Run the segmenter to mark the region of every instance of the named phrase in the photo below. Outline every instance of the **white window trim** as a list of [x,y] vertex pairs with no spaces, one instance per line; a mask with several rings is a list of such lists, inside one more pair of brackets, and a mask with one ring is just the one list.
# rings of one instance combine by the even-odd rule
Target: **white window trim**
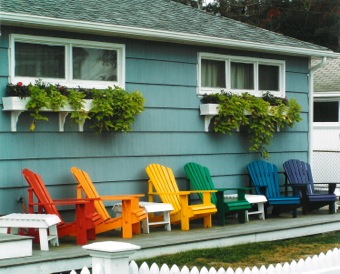
[[245,63],[250,64],[254,64],[254,79],[255,81],[254,86],[254,90],[232,90],[231,87],[230,73],[226,73],[226,87],[222,90],[240,94],[241,93],[247,92],[256,96],[262,96],[263,93],[267,91],[258,90],[258,69],[259,65],[273,65],[279,67],[279,91],[270,91],[274,96],[285,97],[285,61],[281,60],[267,59],[248,57],[237,56],[216,54],[203,52],[198,53],[198,95],[217,93],[221,92],[221,88],[209,88],[201,86],[201,59],[209,59],[219,61],[225,61],[226,67],[226,72],[230,72],[230,63],[233,62]]
[[340,95],[339,93],[335,94],[336,93],[332,94],[326,93],[322,94],[321,92],[317,94],[314,94],[314,102],[338,102],[338,109],[339,107],[338,116],[338,122],[314,122],[313,120],[313,126],[316,127],[325,128],[330,127],[328,128],[340,127]]
[[[30,83],[34,83],[37,79],[33,77],[29,77],[15,76],[15,42],[21,42],[52,45],[58,45],[65,46],[65,79],[43,78],[41,80],[46,83],[57,84],[63,85],[70,88],[78,88],[79,86],[83,88],[93,88],[104,89],[110,86],[119,86],[125,89],[125,45],[101,42],[72,39],[39,36],[35,36],[16,34],[10,34],[9,55],[9,82],[15,84],[21,82],[26,85]],[[102,81],[80,80],[72,80],[72,46],[79,46],[83,47],[113,50],[117,50],[117,81]]]

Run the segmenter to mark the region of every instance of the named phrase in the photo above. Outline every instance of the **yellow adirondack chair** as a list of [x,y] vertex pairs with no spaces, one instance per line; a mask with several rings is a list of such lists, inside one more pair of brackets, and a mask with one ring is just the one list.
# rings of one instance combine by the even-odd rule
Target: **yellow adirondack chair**
[[[146,213],[144,209],[139,207],[139,197],[143,197],[144,194],[123,195],[107,196],[101,196],[98,194],[92,181],[87,173],[75,167],[71,167],[71,171],[78,183],[77,188],[77,198],[82,198],[83,194],[84,194],[86,198],[90,198],[94,199],[94,205],[96,212],[100,214],[105,221],[95,226],[95,230],[96,234],[119,228],[122,228],[122,238],[132,238],[132,234],[140,234],[141,227],[139,222],[147,217]],[[109,215],[103,202],[103,201],[107,200],[115,200],[122,201],[122,216],[113,218]]]
[[[179,191],[172,169],[158,164],[151,164],[146,167],[146,172],[149,176],[148,189],[148,196],[149,202],[154,202],[154,195],[158,195],[163,203],[167,203],[172,205],[174,209],[170,214],[171,223],[175,224],[180,222],[182,230],[189,230],[189,221],[193,219],[203,218],[204,222],[204,227],[212,227],[212,215],[217,212],[216,206],[211,201],[211,193],[216,192],[215,190],[199,191]],[[189,195],[192,193],[202,193],[203,203],[199,204],[189,205]]]

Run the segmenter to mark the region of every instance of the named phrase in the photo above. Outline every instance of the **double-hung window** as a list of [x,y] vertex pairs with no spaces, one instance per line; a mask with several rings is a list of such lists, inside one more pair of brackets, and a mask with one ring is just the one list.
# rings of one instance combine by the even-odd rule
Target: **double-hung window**
[[81,40],[56,38],[50,37],[43,37],[11,34],[10,59],[11,64],[10,75],[12,83],[22,82],[26,84],[33,83],[39,79],[49,83],[65,85],[69,87],[107,88],[107,86],[117,85],[124,88],[125,84],[125,46],[120,44],[115,44]]
[[200,53],[198,63],[199,61],[198,77],[199,81],[199,95],[219,92],[222,90],[238,93],[247,92],[259,96],[268,91],[277,96],[285,96],[285,62],[281,60],[264,59],[223,55],[206,53]]

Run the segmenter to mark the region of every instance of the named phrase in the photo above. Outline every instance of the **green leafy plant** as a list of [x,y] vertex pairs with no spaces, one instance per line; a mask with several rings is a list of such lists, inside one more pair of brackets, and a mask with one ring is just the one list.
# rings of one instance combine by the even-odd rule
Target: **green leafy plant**
[[85,119],[89,119],[88,113],[84,110],[84,98],[86,97],[86,93],[80,92],[74,89],[71,89],[68,94],[67,99],[68,97],[68,102],[71,107],[73,110],[71,114],[71,120],[74,121],[79,124],[82,123]]
[[[37,80],[34,85],[32,84],[25,86],[20,82],[15,85],[9,83],[6,88],[6,96],[16,96],[21,98],[28,97],[30,98],[25,108],[30,111],[30,115],[33,119],[29,129],[33,131],[38,120],[48,121],[47,117],[43,115],[41,110],[44,108],[52,109],[54,111],[58,111],[67,104],[72,108],[71,115],[71,120],[79,124],[83,123],[85,119],[90,119],[92,128],[99,133],[103,131],[126,132],[130,130],[137,114],[141,113],[144,109],[144,99],[142,95],[139,91],[128,93],[122,88],[115,86],[114,88],[110,87],[103,90],[78,88],[70,90],[63,86],[43,83],[41,80]],[[92,99],[92,106],[89,112],[84,109],[85,99]]]
[[225,134],[230,134],[242,126],[246,129],[249,135],[251,144],[249,148],[249,151],[260,152],[263,158],[268,158],[269,154],[267,148],[271,141],[277,128],[283,128],[286,126],[292,127],[297,122],[301,121],[300,113],[301,107],[294,98],[290,100],[284,98],[276,97],[267,92],[261,97],[257,97],[248,93],[238,94],[224,92],[215,94],[204,95],[201,100],[202,103],[215,103],[219,104],[218,115],[214,117],[212,124],[214,131]]
[[35,130],[36,122],[40,120],[48,121],[48,118],[41,113],[41,109],[44,108],[48,108],[49,104],[49,99],[46,91],[38,82],[34,85],[29,85],[30,99],[26,105],[26,109],[30,111],[30,115],[33,119],[31,124],[29,128],[31,132]]
[[91,128],[93,128],[99,133],[103,131],[125,132],[130,131],[136,115],[140,113],[144,110],[144,98],[140,92],[136,91],[129,93],[119,87],[115,86],[113,90],[111,87],[105,90],[93,92],[93,106],[90,111],[89,115],[91,120]]

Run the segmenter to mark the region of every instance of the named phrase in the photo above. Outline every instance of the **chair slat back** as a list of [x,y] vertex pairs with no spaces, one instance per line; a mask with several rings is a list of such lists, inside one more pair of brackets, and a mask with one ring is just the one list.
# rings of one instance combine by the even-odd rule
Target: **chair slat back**
[[152,186],[156,193],[158,193],[160,198],[163,203],[168,203],[172,205],[174,209],[173,213],[181,211],[181,207],[180,203],[179,194],[178,195],[179,190],[172,169],[158,164],[151,164],[146,167],[146,172],[149,177],[149,182]]
[[[62,221],[62,219],[57,208],[50,195],[40,175],[35,173],[32,171],[28,169],[24,169],[22,172],[23,175],[36,197],[38,202],[44,210],[46,214],[56,214]],[[33,204],[34,202],[33,200],[29,200],[29,203]]]
[[[208,168],[196,163],[191,162],[186,164],[185,163],[184,169],[187,176],[192,186],[195,190],[214,190],[215,188],[214,184],[211,178],[210,172]],[[211,193],[211,202],[216,205],[217,204],[217,200],[216,195],[215,193]],[[203,201],[202,193],[197,193],[201,200]]]
[[286,161],[283,165],[285,172],[289,182],[292,184],[307,184],[307,194],[309,195],[313,195],[315,191],[314,190],[314,184],[310,165],[307,163],[296,159],[293,159]]
[[247,169],[256,192],[258,195],[262,195],[260,188],[262,187],[266,187],[266,191],[265,196],[271,198],[279,197],[281,196],[280,192],[278,176],[277,167],[276,165],[266,162],[266,161],[259,160],[251,163],[247,165]]
[[[71,167],[71,171],[78,183],[78,187],[80,187],[83,191],[87,199],[88,198],[100,198],[100,197],[91,179],[88,174],[84,171],[76,167]],[[105,207],[104,203],[99,199],[95,200],[94,201],[94,206],[97,213],[99,213],[104,220],[111,218]]]

